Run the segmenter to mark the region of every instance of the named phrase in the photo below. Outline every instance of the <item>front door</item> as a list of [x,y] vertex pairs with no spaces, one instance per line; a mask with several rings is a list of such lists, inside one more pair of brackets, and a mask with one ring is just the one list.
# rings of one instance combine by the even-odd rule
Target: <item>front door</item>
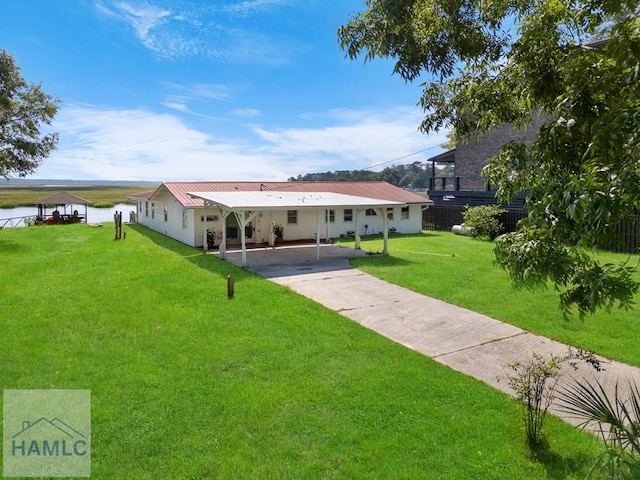
[[[238,224],[236,216],[233,214],[227,216],[226,225],[226,238],[228,244],[237,244],[241,243],[241,236],[240,227]],[[253,239],[253,224],[251,221],[245,228],[245,238],[247,242]]]

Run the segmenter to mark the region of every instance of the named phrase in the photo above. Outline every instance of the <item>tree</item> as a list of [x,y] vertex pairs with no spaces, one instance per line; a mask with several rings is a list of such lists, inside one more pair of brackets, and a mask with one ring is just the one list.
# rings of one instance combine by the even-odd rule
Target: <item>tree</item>
[[287,180],[292,182],[297,181],[386,181],[396,186],[418,188],[425,188],[430,184],[431,173],[430,169],[427,169],[423,163],[416,161],[411,164],[387,167],[379,172],[375,172],[368,170],[353,170],[306,174],[295,177],[291,177]]
[[455,130],[450,130],[447,134],[447,141],[441,144],[440,143],[440,147],[446,150],[450,150],[455,148],[458,142]]
[[56,114],[60,101],[44,93],[39,84],[28,84],[22,77],[12,57],[5,50],[0,50],[0,176],[8,178],[13,174],[22,177],[34,172],[41,162],[45,158],[57,147],[58,135],[54,133],[45,134],[41,133],[42,124],[49,125]]
[[639,211],[640,202],[640,9],[637,0],[500,0],[493,2],[453,0],[368,0],[366,11],[355,15],[337,31],[341,45],[351,59],[364,56],[365,61],[380,57],[396,59],[394,71],[407,81],[424,80],[420,103],[426,113],[420,127],[425,132],[451,127],[460,141],[506,123],[525,129],[536,114],[547,120],[532,146],[508,143],[484,170],[490,184],[497,186],[497,198],[506,202],[519,192],[527,192],[528,218],[520,223],[516,232],[499,237],[495,247],[496,259],[517,285],[531,287],[553,283],[560,292],[561,305],[568,311],[576,306],[581,315],[612,306],[630,307],[639,286],[632,276],[636,266],[601,264],[590,254],[593,249],[615,243],[614,225]]

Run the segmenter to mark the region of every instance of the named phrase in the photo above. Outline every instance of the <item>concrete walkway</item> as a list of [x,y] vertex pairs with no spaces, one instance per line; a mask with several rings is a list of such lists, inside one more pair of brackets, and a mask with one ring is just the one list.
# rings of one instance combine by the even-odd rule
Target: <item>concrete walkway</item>
[[[348,257],[368,255],[364,252],[334,245],[322,245],[320,259],[316,260],[316,246],[248,250],[247,268],[266,278],[289,288],[394,341],[513,396],[506,380],[496,380],[507,372],[503,366],[517,361],[526,363],[533,351],[546,357],[551,354],[562,356],[568,352],[568,346],[483,315],[414,292],[378,279],[350,266]],[[597,373],[591,367],[583,366],[575,373],[568,365],[560,383],[567,382],[572,377],[598,378],[612,398],[617,381],[621,392],[626,393],[628,381],[633,379],[640,387],[640,369],[618,362],[613,362],[600,357],[604,364],[605,371]],[[225,260],[240,265],[240,252],[228,252]],[[574,425],[579,423],[551,407],[551,411]]]

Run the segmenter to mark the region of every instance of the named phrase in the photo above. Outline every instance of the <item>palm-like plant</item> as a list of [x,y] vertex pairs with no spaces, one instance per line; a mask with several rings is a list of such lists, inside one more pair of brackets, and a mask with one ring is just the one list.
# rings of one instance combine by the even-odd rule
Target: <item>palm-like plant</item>
[[597,379],[592,382],[583,378],[563,387],[558,391],[557,398],[560,403],[559,408],[566,413],[582,421],[579,426],[584,429],[596,427],[607,447],[605,451],[598,459],[592,471],[598,466],[604,466],[610,478],[640,478],[640,390],[635,382],[629,382],[628,399],[622,399],[617,383],[614,392],[614,398],[611,399],[601,384]]

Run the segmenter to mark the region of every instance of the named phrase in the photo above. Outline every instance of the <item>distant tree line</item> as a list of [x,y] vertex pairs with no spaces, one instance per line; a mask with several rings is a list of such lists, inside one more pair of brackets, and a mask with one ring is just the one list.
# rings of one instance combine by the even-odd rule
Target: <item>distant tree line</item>
[[[431,165],[417,161],[410,164],[386,167],[382,171],[376,172],[368,170],[340,170],[332,172],[316,173],[311,173],[288,178],[290,182],[301,181],[383,181],[402,188],[423,189],[429,188],[430,182],[432,175]],[[436,177],[440,177],[453,176],[453,167],[448,165],[443,167],[436,166]]]

